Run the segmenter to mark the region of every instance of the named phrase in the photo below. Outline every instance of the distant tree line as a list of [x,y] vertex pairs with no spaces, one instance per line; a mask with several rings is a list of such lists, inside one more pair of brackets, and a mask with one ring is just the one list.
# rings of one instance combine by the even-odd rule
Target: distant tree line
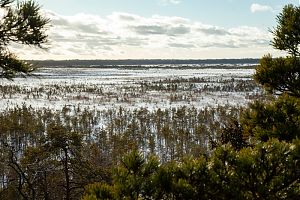
[[28,62],[30,62],[42,66],[50,67],[53,66],[68,67],[72,66],[76,67],[77,66],[105,66],[109,67],[116,66],[132,66],[155,65],[241,65],[246,64],[251,65],[255,65],[259,63],[259,59],[246,58],[244,59],[216,59],[196,60],[192,60],[188,59],[184,60],[172,59],[151,59],[137,60],[133,59],[121,60],[59,60],[61,61],[55,60],[50,60],[36,61],[32,60]]

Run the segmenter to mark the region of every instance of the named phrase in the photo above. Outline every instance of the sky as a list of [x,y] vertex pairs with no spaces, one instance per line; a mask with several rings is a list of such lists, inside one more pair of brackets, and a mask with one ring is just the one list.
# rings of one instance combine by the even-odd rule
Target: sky
[[43,10],[43,14],[51,20],[51,24],[48,29],[49,41],[46,45],[46,50],[24,47],[20,45],[12,45],[12,49],[21,59],[53,59],[57,60],[70,59],[204,59],[227,58],[259,58],[268,53],[277,56],[282,53],[273,49],[270,44],[272,37],[270,30],[276,26],[276,17],[281,11],[284,5],[289,4],[300,5],[298,0],[285,1],[281,0],[262,0],[258,1],[252,0],[36,0]]

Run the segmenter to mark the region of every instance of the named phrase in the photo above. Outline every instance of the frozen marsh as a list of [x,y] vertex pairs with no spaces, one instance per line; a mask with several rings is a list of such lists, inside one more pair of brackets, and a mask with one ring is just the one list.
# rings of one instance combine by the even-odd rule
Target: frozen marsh
[[254,72],[253,67],[237,66],[206,66],[198,65],[184,66],[178,65],[160,66],[162,65],[150,66],[147,65],[143,66],[79,67],[49,67],[39,68],[31,77],[23,78],[16,78],[12,81],[0,79],[0,101],[1,109],[11,108],[17,105],[22,105],[31,106],[35,108],[47,108],[55,110],[60,110],[63,106],[81,107],[93,109],[100,109],[117,108],[121,106],[129,109],[142,107],[151,109],[177,107],[182,105],[191,106],[198,108],[202,108],[207,106],[230,105],[234,106],[247,104],[250,100],[259,98],[262,94],[260,87],[253,81],[252,76]]

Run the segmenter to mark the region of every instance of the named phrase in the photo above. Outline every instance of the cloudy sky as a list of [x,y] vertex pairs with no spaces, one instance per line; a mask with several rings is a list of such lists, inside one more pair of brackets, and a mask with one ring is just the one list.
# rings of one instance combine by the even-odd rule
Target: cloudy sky
[[30,49],[19,46],[12,47],[21,58],[30,59],[152,59],[156,58],[165,59],[197,59],[220,58],[258,58],[267,53],[279,56],[279,52],[274,51],[270,45],[271,35],[269,31],[276,25],[276,17],[284,5],[291,3],[295,5],[300,5],[298,0],[285,1],[281,0],[262,0],[258,1],[250,0],[36,0],[42,7],[43,11],[51,21],[51,26],[48,31],[49,39],[48,50]]

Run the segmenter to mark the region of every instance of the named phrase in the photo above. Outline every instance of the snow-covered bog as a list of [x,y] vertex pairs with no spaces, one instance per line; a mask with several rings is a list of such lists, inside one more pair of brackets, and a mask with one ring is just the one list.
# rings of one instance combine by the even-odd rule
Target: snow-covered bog
[[183,105],[201,108],[208,106],[227,105],[244,105],[252,99],[261,97],[262,91],[258,85],[253,81],[252,76],[255,70],[251,67],[239,66],[204,66],[200,65],[190,66],[162,66],[157,66],[91,67],[50,67],[38,69],[31,77],[23,78],[16,78],[12,81],[4,79],[0,79],[0,109],[5,109],[24,104],[36,108],[48,108],[54,110],[59,110],[66,105],[86,107],[97,109],[117,108],[121,106],[132,109],[142,107],[151,109],[177,107]]

